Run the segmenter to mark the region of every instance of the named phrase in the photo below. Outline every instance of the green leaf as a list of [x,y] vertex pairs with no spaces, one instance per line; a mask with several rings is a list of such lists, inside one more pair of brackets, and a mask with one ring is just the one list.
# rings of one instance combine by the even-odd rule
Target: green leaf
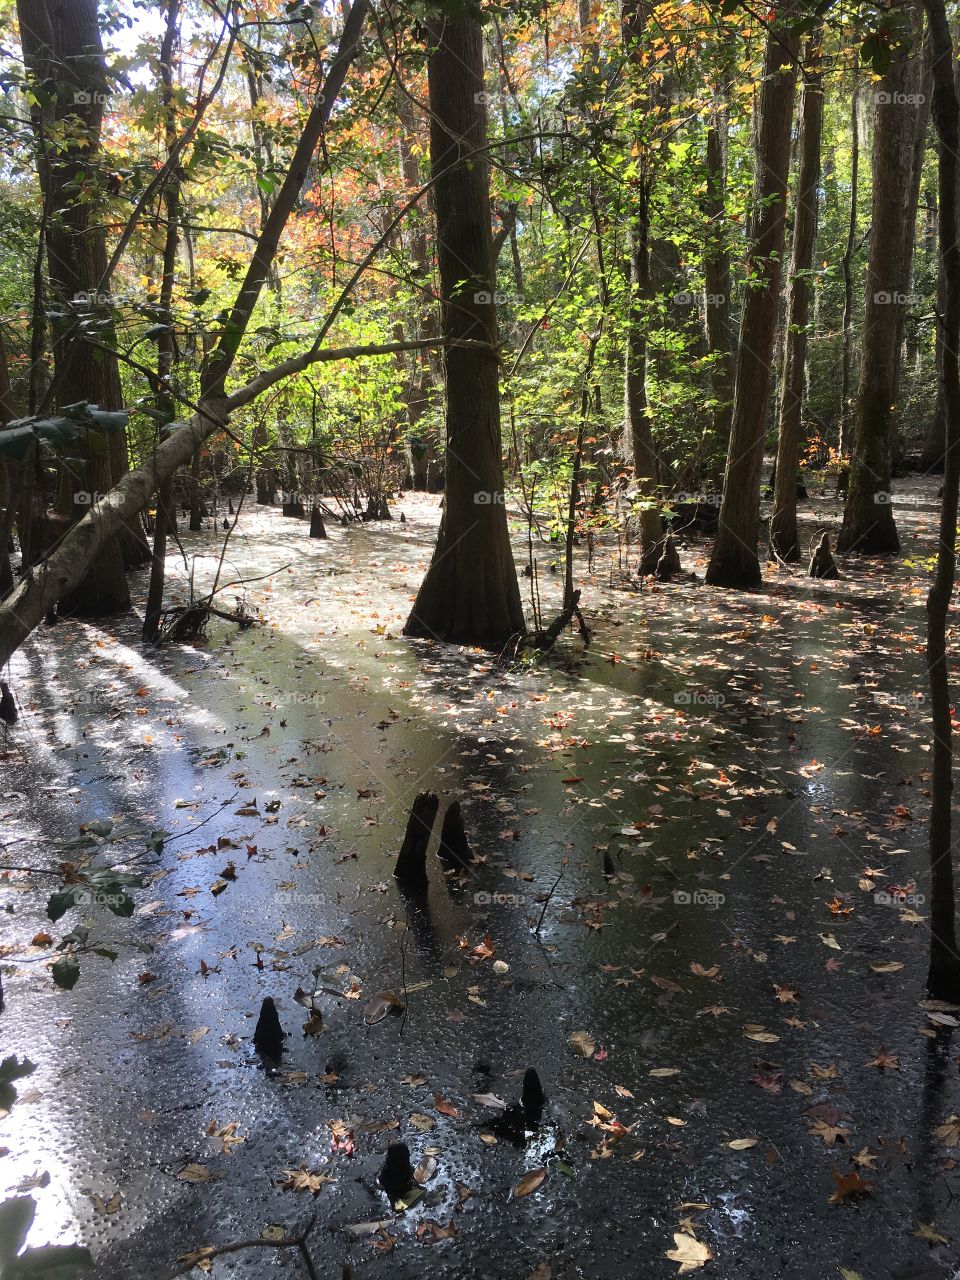
[[113,893],[107,897],[106,904],[114,915],[123,918],[128,918],[133,915],[135,905],[133,899],[125,893]]
[[71,990],[76,984],[80,976],[80,969],[79,960],[73,955],[63,955],[52,965],[52,974],[54,982],[58,988],[65,990]]
[[47,905],[47,914],[49,919],[54,922],[58,920],[70,909],[75,906],[77,896],[84,888],[84,884],[75,884],[59,890],[50,895]]

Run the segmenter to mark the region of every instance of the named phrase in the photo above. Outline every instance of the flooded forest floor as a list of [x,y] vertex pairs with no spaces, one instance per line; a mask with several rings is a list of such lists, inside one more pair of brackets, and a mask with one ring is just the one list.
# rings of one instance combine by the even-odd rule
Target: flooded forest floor
[[[434,545],[437,500],[405,495],[389,523],[331,529],[328,541],[310,541],[305,523],[245,508],[227,551],[228,581],[273,573],[239,590],[262,622],[242,631],[214,619],[204,643],[151,650],[139,642],[139,613],[103,628],[65,621],[36,635],[11,663],[22,718],[1,744],[0,811],[2,934],[2,1050],[37,1064],[0,1126],[0,1171],[6,1194],[30,1193],[39,1207],[29,1243],[85,1243],[99,1277],[161,1280],[203,1246],[296,1230],[317,1215],[308,1243],[318,1276],[479,1278],[668,1277],[682,1269],[732,1280],[842,1276],[870,1280],[960,1276],[960,1086],[954,1016],[923,1001],[928,939],[926,851],[930,747],[923,654],[924,607],[936,525],[935,482],[905,480],[897,513],[907,560],[886,565],[847,560],[836,583],[770,565],[760,593],[721,592],[690,581],[633,592],[618,584],[609,546],[576,568],[593,642],[586,652],[572,631],[541,664],[507,671],[485,654],[403,640],[400,631]],[[446,873],[430,848],[427,898],[404,897],[391,875],[413,797],[423,789],[462,803],[475,860],[463,875]],[[26,872],[90,855],[73,843],[92,822],[96,863],[122,862],[145,875],[130,920],[84,904],[51,925],[45,906],[54,879]],[[295,1249],[256,1248],[201,1262],[217,1277],[305,1276]],[[424,1180],[416,1202],[397,1213],[377,1182],[388,1142],[405,1141]],[[78,924],[119,957],[84,956],[74,990],[57,991],[48,970],[53,944]],[[538,1132],[516,1141],[503,1117],[533,1065],[549,1097]],[[279,1065],[264,1062],[251,1041],[263,997],[274,998],[287,1039]],[[222,533],[181,534],[201,582],[213,576]],[[562,580],[548,544],[537,547],[546,615],[558,605]],[[812,496],[803,541],[838,522],[836,502]],[[702,578],[708,544],[692,544],[682,558]],[[171,588],[184,595],[183,563],[170,558]],[[169,832],[159,852],[133,833]]]

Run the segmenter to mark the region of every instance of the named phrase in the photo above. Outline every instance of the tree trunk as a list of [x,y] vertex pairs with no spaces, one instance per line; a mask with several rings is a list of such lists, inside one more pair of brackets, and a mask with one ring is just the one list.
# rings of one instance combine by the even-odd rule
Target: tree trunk
[[[163,192],[166,222],[162,272],[159,295],[160,320],[168,327],[157,338],[156,406],[166,424],[175,420],[175,405],[171,384],[176,352],[173,329],[172,305],[179,237],[180,193],[179,182],[173,169]],[[166,548],[174,510],[174,475],[163,480],[157,495],[157,511],[149,586],[142,632],[144,640],[156,641],[160,633],[165,580]],[[180,0],[167,0],[166,30],[160,53],[161,103],[163,110],[167,156],[171,155],[176,139],[176,110],[174,100],[173,62],[178,36]]]
[[779,296],[791,130],[799,39],[788,28],[794,13],[792,2],[779,9],[767,35],[757,120],[752,238],[747,264],[747,286],[743,307],[736,368],[735,396],[718,533],[705,579],[712,585],[740,588],[756,587],[762,582],[758,556],[760,482],[767,423],[767,407]]
[[[652,573],[660,554],[661,524],[656,488],[659,477],[646,385],[647,365],[647,307],[651,290],[650,240],[650,202],[652,182],[647,141],[639,136],[635,145],[639,175],[628,187],[627,249],[629,266],[629,295],[624,357],[624,416],[623,445],[625,461],[632,466],[639,503],[640,573]],[[620,12],[621,36],[628,60],[627,83],[639,100],[631,103],[632,111],[639,112],[643,103],[640,71],[642,67],[642,42],[651,8],[650,0],[622,0]]]
[[[39,179],[46,207],[53,212],[46,230],[48,271],[53,298],[67,318],[52,335],[56,373],[56,401],[59,406],[83,401],[113,410],[122,408],[122,392],[116,356],[101,351],[95,357],[77,330],[77,307],[97,311],[110,304],[96,293],[107,266],[105,235],[96,205],[77,195],[89,189],[84,180],[99,149],[103,112],[108,88],[95,0],[18,0],[19,26],[25,65],[38,82],[55,85],[55,95],[30,109],[37,142]],[[64,594],[59,607],[66,613],[95,616],[126,610],[130,605],[122,542],[116,537],[105,544],[83,580]],[[107,492],[113,486],[116,445],[105,448],[89,443],[81,444],[82,474],[72,485],[72,519],[80,520],[94,495]],[[50,142],[68,116],[80,127],[82,138],[58,148]]]
[[[907,242],[914,236],[916,200],[910,198],[919,175],[915,159],[919,113],[927,108],[918,102],[923,63],[921,55],[896,55],[881,83],[877,99],[873,162],[872,226],[866,288],[861,366],[853,426],[849,487],[836,550],[870,555],[898,553],[899,545],[890,494],[903,316],[908,300],[911,254]],[[914,48],[919,41],[919,14],[914,17]]]
[[[5,598],[13,588],[14,582],[9,553],[9,546],[15,521],[21,487],[20,476],[26,473],[26,462],[20,463],[8,459],[0,464],[0,599]],[[16,417],[3,333],[0,327],[0,428]]]
[[946,438],[944,482],[936,573],[928,598],[927,660],[930,684],[933,739],[929,844],[931,877],[930,958],[927,986],[931,997],[956,1002],[960,997],[960,956],[957,949],[951,808],[953,763],[949,675],[946,647],[946,629],[955,576],[955,552],[960,481],[960,320],[960,217],[958,213],[958,186],[960,182],[960,105],[954,73],[955,57],[943,0],[924,0],[929,20],[934,85],[933,116],[938,136],[939,187],[939,242],[944,284],[944,308],[941,319],[943,346],[941,374],[944,395]]
[[725,455],[729,443],[734,395],[734,366],[730,324],[731,306],[731,287],[729,254],[726,243],[726,157],[728,126],[727,110],[725,105],[713,113],[706,137],[706,167],[707,191],[703,209],[710,223],[709,246],[704,262],[705,285],[704,312],[708,351],[711,358],[711,377],[713,398],[711,459]]
[[851,142],[850,199],[846,243],[841,265],[844,284],[844,305],[842,319],[841,393],[837,455],[844,457],[847,449],[851,408],[850,384],[851,380],[851,351],[853,296],[853,259],[856,247],[858,215],[860,137],[859,128],[859,97],[861,84],[858,59],[855,54],[853,70],[853,88],[850,121]]
[[786,329],[780,393],[778,445],[770,538],[771,548],[785,561],[799,562],[801,558],[797,520],[797,483],[806,369],[811,276],[817,232],[823,112],[822,49],[822,28],[818,26],[808,37],[801,102],[798,146],[799,160],[787,302]]
[[442,334],[448,339],[480,339],[489,348],[448,348],[446,355],[446,475],[444,508],[435,552],[404,630],[406,635],[498,649],[525,626],[509,537],[504,499],[492,242],[487,162],[480,152],[486,144],[481,28],[474,20],[440,21],[431,26],[428,73],[431,120],[431,166],[434,182]]

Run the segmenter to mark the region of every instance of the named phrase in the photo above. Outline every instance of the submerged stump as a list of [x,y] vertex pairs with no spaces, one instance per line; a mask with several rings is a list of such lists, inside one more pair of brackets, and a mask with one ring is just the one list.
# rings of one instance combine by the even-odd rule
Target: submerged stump
[[409,1149],[405,1143],[399,1142],[388,1145],[385,1159],[378,1180],[392,1202],[399,1200],[416,1184]]
[[403,842],[395,866],[394,875],[401,887],[414,891],[423,891],[427,888],[426,854],[439,806],[439,799],[432,791],[417,794],[411,809]]
[[253,1039],[256,1049],[268,1057],[278,1058],[282,1052],[285,1035],[282,1029],[273,999],[267,996],[262,1003]]
[[824,533],[813,553],[809,567],[809,577],[817,579],[838,579],[840,576],[836,562],[831,552],[828,535]]
[[444,816],[441,832],[438,856],[443,863],[449,866],[463,868],[467,867],[472,859],[470,847],[466,832],[460,802],[454,801],[448,808]]
[[681,571],[681,562],[672,535],[668,533],[663,541],[662,552],[656,564],[655,575],[657,581],[667,582],[680,575]]

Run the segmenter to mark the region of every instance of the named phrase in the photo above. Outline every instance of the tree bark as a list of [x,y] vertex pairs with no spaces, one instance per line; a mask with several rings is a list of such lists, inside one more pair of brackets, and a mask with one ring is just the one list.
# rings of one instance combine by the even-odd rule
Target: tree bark
[[924,0],[930,27],[934,89],[932,110],[938,138],[939,204],[939,244],[944,284],[941,323],[943,344],[941,374],[944,395],[946,451],[937,565],[927,604],[927,661],[930,685],[933,738],[929,843],[931,883],[929,993],[934,998],[952,1001],[960,1000],[960,957],[957,946],[951,810],[953,758],[948,660],[946,650],[946,630],[955,577],[955,555],[960,477],[960,264],[958,197],[960,178],[960,105],[954,73],[955,57],[943,0]]
[[[122,407],[122,392],[117,357],[102,351],[96,359],[78,329],[79,315],[109,306],[109,299],[100,299],[97,289],[107,267],[106,242],[96,202],[88,197],[96,188],[92,166],[99,150],[102,121],[108,87],[95,0],[18,0],[19,29],[25,64],[36,81],[54,85],[53,97],[30,108],[37,145],[40,187],[51,216],[45,231],[50,292],[65,318],[52,333],[58,406],[84,401],[113,411]],[[130,608],[122,542],[116,538],[105,544],[83,579],[59,601],[62,612],[93,617]],[[114,481],[118,446],[125,457],[123,441],[103,447],[86,441],[77,448],[83,464],[72,482],[71,519],[81,518],[95,494],[108,492]],[[68,140],[59,145],[51,140],[60,130]]]
[[[927,110],[919,101],[923,61],[920,55],[896,55],[876,94],[873,170],[872,226],[867,277],[860,375],[852,434],[849,488],[836,549],[841,553],[853,551],[867,555],[897,554],[900,548],[890,495],[903,317],[909,296],[911,253],[907,242],[915,235],[916,199],[911,196],[919,178],[915,157],[918,138],[918,114]],[[914,18],[914,48],[920,40],[919,11]]]
[[[162,271],[159,295],[160,318],[168,328],[158,335],[156,405],[166,424],[175,420],[175,404],[170,383],[173,373],[176,351],[173,329],[172,305],[179,237],[180,188],[176,170],[172,168],[163,192],[166,221]],[[160,485],[157,496],[157,510],[150,578],[142,632],[144,640],[154,641],[159,637],[164,593],[167,539],[174,513],[174,475],[170,474]],[[174,98],[173,61],[179,34],[178,27],[180,0],[166,0],[166,30],[160,53],[161,103],[164,115],[165,138],[168,160],[176,139],[176,112]]]
[[[624,358],[624,415],[623,446],[625,461],[631,464],[639,502],[640,573],[652,573],[660,553],[661,524],[656,492],[659,468],[653,440],[650,410],[646,386],[647,364],[647,305],[651,291],[650,233],[650,203],[652,179],[648,144],[645,138],[637,137],[635,145],[639,175],[628,187],[627,249],[629,268],[629,287]],[[620,11],[621,35],[627,61],[627,83],[631,91],[630,114],[639,113],[645,104],[642,85],[642,42],[652,6],[649,0],[622,0]]]
[[731,335],[731,287],[729,254],[726,243],[726,160],[728,116],[725,104],[713,113],[706,137],[706,168],[707,190],[703,209],[710,223],[709,248],[704,261],[705,289],[704,309],[707,344],[711,360],[711,377],[713,401],[712,424],[713,444],[710,458],[725,457],[730,437],[734,392],[734,365]]
[[747,280],[737,357],[735,397],[718,532],[705,579],[710,585],[750,589],[761,584],[761,574],[757,552],[761,474],[767,423],[767,406],[779,297],[791,129],[795,88],[798,41],[787,26],[794,13],[792,1],[778,8],[767,36],[757,122],[752,240],[747,260]]
[[801,561],[797,520],[797,483],[805,384],[811,287],[810,283],[817,234],[823,112],[822,28],[818,26],[808,37],[800,111],[798,151],[799,164],[787,301],[786,326],[780,393],[778,443],[776,463],[773,510],[770,525],[771,550],[788,562]]
[[478,152],[486,143],[481,29],[469,17],[459,21],[441,20],[431,25],[428,74],[431,121],[430,149],[435,202],[442,333],[446,339],[478,339],[489,346],[478,348],[449,347],[446,353],[446,468],[444,509],[434,555],[404,630],[405,635],[497,649],[525,627],[504,504],[496,320],[488,167],[481,155],[458,163],[465,152]]
[[853,291],[853,259],[856,247],[858,214],[860,138],[859,125],[859,97],[861,84],[858,59],[855,55],[853,71],[853,87],[850,118],[851,150],[850,199],[846,243],[841,265],[844,284],[844,303],[842,320],[841,394],[837,453],[843,459],[847,449],[851,407],[850,384],[851,380]]

